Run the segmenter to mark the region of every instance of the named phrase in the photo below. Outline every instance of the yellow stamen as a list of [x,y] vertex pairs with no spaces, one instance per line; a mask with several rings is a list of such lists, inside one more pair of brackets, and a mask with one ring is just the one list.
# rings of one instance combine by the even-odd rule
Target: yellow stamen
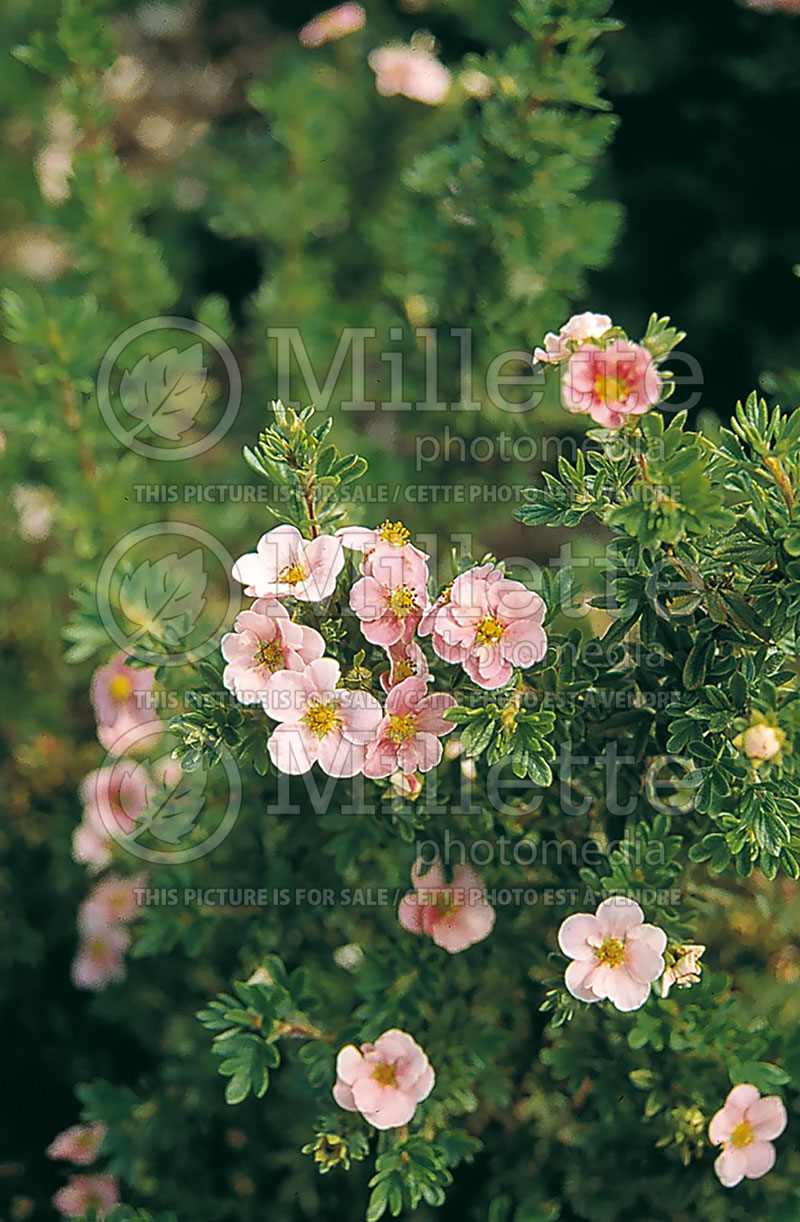
[[740,1149],[747,1147],[753,1142],[754,1138],[753,1130],[748,1122],[742,1121],[733,1129],[729,1141],[735,1148]]
[[600,965],[614,968],[620,966],[624,960],[625,952],[624,943],[617,939],[605,938],[601,946],[594,949],[594,954],[599,961]]
[[126,675],[116,675],[110,682],[109,689],[112,700],[117,703],[123,703],[128,700],[132,692],[132,683],[130,678]]
[[394,672],[395,681],[399,683],[401,681],[416,674],[416,671],[412,663],[406,659],[401,659],[395,663]]
[[298,563],[287,565],[279,574],[279,581],[285,584],[291,585],[295,585],[306,579],[307,573],[302,564]]
[[630,385],[626,379],[598,373],[594,382],[594,391],[596,396],[605,403],[613,402],[624,403],[630,392]]
[[383,1086],[398,1087],[398,1082],[396,1068],[396,1064],[387,1064],[379,1063],[375,1067],[371,1076],[376,1081]]
[[414,714],[407,714],[402,716],[390,716],[389,720],[390,724],[386,732],[386,737],[395,744],[400,745],[404,743],[416,733],[416,719]]
[[408,544],[410,540],[410,532],[399,522],[393,523],[387,520],[378,528],[377,534],[381,540],[396,547],[402,547]]
[[411,613],[415,605],[415,594],[408,586],[399,586],[391,590],[388,600],[389,609],[396,615],[398,619],[403,619]]
[[504,632],[504,627],[493,615],[488,615],[479,621],[476,627],[475,644],[479,646],[490,645],[495,643],[500,640]]
[[338,707],[335,702],[324,704],[320,702],[314,702],[301,720],[320,740],[339,725]]
[[276,638],[271,641],[261,643],[256,651],[254,658],[258,663],[264,666],[271,671],[282,669],[285,661],[283,647],[279,639]]

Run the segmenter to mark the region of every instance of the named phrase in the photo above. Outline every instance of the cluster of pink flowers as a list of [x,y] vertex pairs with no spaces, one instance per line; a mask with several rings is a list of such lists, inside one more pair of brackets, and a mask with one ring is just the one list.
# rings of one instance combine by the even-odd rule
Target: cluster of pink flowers
[[123,979],[125,974],[124,955],[130,943],[127,925],[137,914],[136,890],[145,884],[144,875],[125,877],[109,872],[94,888],[80,906],[78,914],[80,941],[78,952],[72,966],[72,979],[75,986],[82,989],[99,990],[109,983]]
[[[58,1212],[69,1218],[82,1218],[93,1208],[99,1218],[103,1218],[120,1203],[116,1178],[108,1174],[72,1175],[66,1185],[53,1196],[53,1204]],[[49,1158],[68,1161],[77,1166],[84,1167],[91,1165],[95,1160],[106,1135],[105,1125],[98,1122],[88,1125],[76,1125],[59,1134],[45,1151]]]
[[586,312],[569,319],[559,332],[546,334],[543,348],[535,348],[534,359],[542,363],[557,366],[565,365],[561,382],[561,400],[567,412],[589,414],[597,424],[612,429],[620,428],[627,418],[644,414],[660,400],[662,389],[662,382],[649,348],[631,342],[615,331],[610,316]]
[[[256,551],[237,559],[232,574],[257,601],[237,618],[234,628],[222,641],[225,686],[244,704],[260,703],[277,725],[268,742],[270,757],[280,772],[303,775],[316,763],[332,777],[350,777],[361,772],[372,778],[393,778],[393,785],[409,795],[418,791],[418,775],[437,767],[442,757],[441,738],[454,728],[443,716],[456,701],[446,692],[427,693],[432,677],[419,637],[431,634],[434,653],[450,664],[459,664],[480,688],[495,689],[509,682],[515,672],[541,660],[547,649],[542,599],[519,582],[508,579],[498,567],[487,563],[459,576],[444,595],[430,605],[428,555],[414,546],[402,524],[387,522],[377,529],[347,528],[306,541],[295,527],[279,526],[260,538]],[[369,691],[344,686],[338,661],[324,656],[324,639],[317,630],[295,621],[282,601],[319,602],[333,595],[345,564],[345,550],[357,553],[359,573],[347,597],[366,641],[383,649],[389,667],[379,678],[386,697],[385,708]]]

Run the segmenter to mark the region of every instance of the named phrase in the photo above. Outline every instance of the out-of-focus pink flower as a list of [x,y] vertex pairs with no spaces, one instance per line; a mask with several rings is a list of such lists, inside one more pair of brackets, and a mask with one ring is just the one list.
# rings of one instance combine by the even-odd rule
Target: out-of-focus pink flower
[[745,1178],[752,1179],[760,1178],[771,1169],[775,1161],[775,1151],[772,1141],[784,1131],[788,1120],[784,1104],[778,1096],[761,1097],[757,1088],[753,1084],[743,1083],[736,1086],[729,1092],[724,1105],[714,1116],[709,1125],[709,1138],[713,1145],[722,1145],[723,1149],[715,1161],[714,1168],[721,1183],[726,1187],[734,1187]]
[[782,731],[763,723],[757,723],[750,726],[733,740],[735,746],[739,747],[750,760],[756,762],[768,762],[778,757],[781,753],[786,741],[785,736]]
[[360,1112],[369,1123],[381,1130],[403,1126],[411,1120],[418,1104],[428,1097],[435,1083],[434,1072],[425,1053],[410,1035],[397,1029],[385,1031],[373,1044],[362,1044],[360,1050],[354,1044],[343,1047],[338,1054],[336,1067],[337,1079],[333,1089],[334,1100],[345,1110]]
[[361,4],[348,2],[325,11],[310,21],[299,31],[298,38],[302,45],[312,48],[340,39],[364,27],[366,20],[366,13]]
[[100,932],[117,923],[125,923],[132,920],[137,914],[139,909],[136,892],[146,885],[146,876],[142,874],[134,876],[125,877],[115,874],[109,874],[96,884],[79,908],[78,919],[79,929],[86,935],[90,936],[96,932]]
[[387,697],[384,716],[377,727],[376,736],[367,749],[364,774],[375,779],[385,777],[399,770],[405,773],[426,772],[437,766],[442,757],[442,744],[440,738],[454,728],[453,724],[444,720],[443,713],[455,705],[455,700],[450,694],[439,692],[428,695],[426,679],[411,676],[393,687]]
[[94,1162],[106,1134],[106,1127],[101,1121],[90,1124],[72,1126],[58,1135],[46,1149],[46,1155],[51,1159],[65,1160],[81,1166],[87,1166]]
[[444,100],[450,88],[451,78],[450,71],[434,56],[425,50],[402,46],[389,46],[372,51],[369,56],[369,63],[376,76],[376,88],[383,97],[401,94],[411,99],[430,105],[438,105]]
[[98,1218],[103,1218],[120,1203],[117,1182],[114,1176],[101,1174],[89,1176],[78,1175],[71,1177],[67,1184],[58,1191],[52,1199],[54,1207],[64,1216],[71,1218],[83,1218],[91,1208],[95,1209]]
[[344,563],[341,541],[333,536],[321,535],[308,542],[293,525],[281,525],[263,535],[258,542],[256,552],[244,555],[237,560],[232,570],[233,578],[245,585],[245,594],[259,599],[268,596],[279,598],[290,596],[303,601],[319,602],[332,594]]
[[157,720],[151,704],[150,696],[155,678],[155,671],[151,669],[134,669],[126,665],[126,655],[120,651],[108,665],[95,671],[91,683],[91,698],[97,722],[97,737],[103,747],[110,752],[114,752],[115,746],[125,734],[137,727]]
[[588,311],[572,317],[561,328],[558,334],[550,332],[545,336],[544,347],[536,348],[533,355],[535,361],[548,364],[558,364],[566,360],[577,347],[588,341],[601,338],[613,325],[611,318],[607,315],[594,313]]
[[339,688],[340,666],[334,659],[324,658],[312,662],[301,672],[285,670],[276,672],[267,682],[263,704],[265,711],[280,723],[268,741],[269,756],[280,771],[295,775],[307,772],[316,761],[330,776],[349,777],[363,771],[367,746],[373,740],[382,716],[381,706],[372,695],[364,691]]
[[78,952],[72,966],[72,982],[78,989],[99,990],[108,983],[122,980],[125,974],[124,955],[130,943],[130,937],[126,929],[118,923],[86,934],[81,941]]
[[402,926],[411,932],[428,934],[438,946],[452,954],[457,953],[486,938],[492,930],[495,922],[495,912],[486,897],[484,885],[475,870],[465,864],[454,868],[452,883],[445,883],[441,863],[437,861],[424,876],[420,873],[424,862],[417,860],[411,874],[414,891],[403,897],[398,910],[398,918]]
[[428,605],[427,586],[428,574],[426,562],[417,556],[409,555],[391,545],[382,543],[368,553],[363,562],[369,573],[355,582],[350,593],[350,606],[361,622],[361,630],[368,641],[386,648],[398,642],[408,642]]
[[561,394],[563,406],[571,413],[588,413],[595,422],[607,428],[620,428],[628,417],[642,415],[660,400],[662,384],[651,354],[647,348],[616,338],[603,349],[592,343],[583,344],[570,358],[562,382]]
[[580,1000],[592,1003],[607,997],[618,1010],[631,1011],[640,1008],[650,995],[651,983],[661,976],[665,966],[663,956],[667,941],[666,934],[658,927],[644,923],[644,913],[636,902],[623,896],[611,896],[600,904],[595,914],[573,914],[562,923],[558,935],[559,947],[572,961],[566,969],[565,982],[570,993]]
[[428,682],[432,680],[427,658],[417,642],[413,640],[405,641],[401,640],[384,649],[390,662],[390,669],[380,675],[380,682],[385,692],[389,692],[395,686],[407,678],[415,676]]
[[100,869],[111,860],[111,841],[123,839],[131,833],[139,816],[144,812],[148,799],[148,779],[144,766],[122,756],[111,765],[89,773],[82,781],[79,790],[83,806],[83,820],[73,835],[73,855],[76,861]]
[[547,637],[542,625],[546,609],[542,598],[519,582],[506,578],[501,571],[488,563],[461,574],[438,601],[432,614],[425,616],[418,627],[421,635],[431,631],[434,651],[445,661],[461,665],[476,684],[486,689],[500,688],[509,681],[515,668],[528,668],[543,658],[547,649]]
[[263,698],[264,686],[270,675],[279,670],[303,670],[306,664],[324,655],[325,644],[321,635],[314,629],[292,621],[285,607],[275,597],[256,600],[249,610],[241,612],[235,621],[234,632],[224,635],[221,642],[221,651],[227,663],[223,672],[223,684],[244,704],[260,703]]

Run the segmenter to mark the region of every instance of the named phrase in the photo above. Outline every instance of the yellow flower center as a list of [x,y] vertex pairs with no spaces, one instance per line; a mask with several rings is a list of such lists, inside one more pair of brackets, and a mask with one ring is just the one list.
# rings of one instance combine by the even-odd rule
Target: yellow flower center
[[386,737],[392,742],[398,745],[402,744],[412,737],[416,731],[416,719],[414,714],[407,714],[402,716],[390,716],[389,720],[390,724],[386,732]]
[[318,738],[322,739],[339,724],[338,709],[337,703],[332,701],[326,704],[319,702],[313,703],[301,720]]
[[605,938],[601,946],[594,949],[594,953],[601,966],[607,966],[613,968],[620,966],[624,960],[625,952],[624,944],[621,940],[610,938]]
[[284,654],[283,647],[279,639],[276,638],[268,642],[262,642],[257,649],[254,658],[258,663],[264,666],[271,671],[282,669],[284,665]]
[[750,1124],[745,1121],[741,1121],[733,1130],[729,1140],[731,1145],[738,1149],[744,1148],[750,1145],[754,1139],[754,1135]]
[[371,1077],[382,1086],[399,1087],[395,1063],[389,1064],[380,1063],[374,1067]]
[[406,659],[402,659],[395,663],[394,671],[395,679],[398,683],[403,680],[416,674],[416,671],[412,663]]
[[378,528],[377,534],[382,541],[396,547],[402,547],[408,544],[410,540],[410,533],[400,522],[392,523],[387,520]]
[[112,700],[117,703],[124,703],[130,696],[132,692],[132,683],[130,678],[125,675],[119,675],[110,680],[109,689]]
[[475,644],[479,646],[491,645],[500,640],[504,632],[504,627],[493,615],[488,615],[480,620],[476,627]]
[[604,403],[615,402],[623,403],[630,392],[630,384],[626,379],[598,373],[594,382],[594,393]]
[[303,565],[299,563],[295,563],[287,566],[279,573],[279,581],[285,584],[291,585],[295,585],[303,581],[307,577],[307,573]]
[[415,596],[413,591],[405,585],[393,588],[389,595],[388,604],[391,611],[396,615],[398,619],[403,619],[410,614],[415,605]]

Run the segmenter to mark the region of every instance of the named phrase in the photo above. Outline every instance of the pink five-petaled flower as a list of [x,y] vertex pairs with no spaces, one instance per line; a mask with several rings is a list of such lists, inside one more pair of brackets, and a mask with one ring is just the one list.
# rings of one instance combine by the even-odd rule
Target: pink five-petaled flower
[[72,982],[76,988],[92,990],[102,989],[107,983],[121,980],[125,977],[124,954],[130,943],[130,937],[126,929],[120,924],[111,924],[104,928],[86,929],[77,954],[72,965]]
[[278,671],[267,681],[263,704],[265,711],[280,723],[268,741],[269,754],[276,767],[282,772],[296,775],[308,772],[315,761],[330,776],[349,777],[362,771],[368,744],[373,740],[382,716],[381,706],[373,696],[365,691],[339,688],[340,666],[334,659],[322,658],[312,662],[301,672],[285,670]]
[[111,767],[105,767],[87,774],[80,784],[79,791],[83,805],[83,819],[73,834],[72,851],[75,860],[94,869],[101,868],[111,860],[111,842],[124,840],[134,828],[136,820],[144,812],[148,798],[148,780],[143,765],[121,756]]
[[543,659],[547,649],[547,637],[542,625],[546,608],[541,598],[520,582],[506,578],[500,570],[487,563],[461,574],[420,623],[419,632],[424,635],[431,632],[434,651],[445,661],[460,664],[476,684],[486,689],[499,688],[509,681],[515,668],[526,668]]
[[723,1149],[715,1161],[714,1168],[721,1183],[726,1187],[734,1187],[744,1178],[753,1179],[760,1178],[771,1169],[775,1161],[775,1151],[772,1140],[780,1135],[786,1126],[787,1117],[784,1105],[778,1096],[761,1097],[757,1088],[753,1084],[743,1083],[736,1086],[729,1092],[724,1105],[713,1117],[709,1125],[709,1139],[715,1145],[723,1144]]
[[98,668],[92,676],[90,694],[97,723],[97,737],[102,746],[108,751],[113,752],[116,744],[125,734],[139,726],[157,720],[150,704],[150,695],[156,672],[151,669],[133,669],[126,665],[126,655],[120,651],[107,666]]
[[364,774],[374,779],[388,776],[398,770],[407,773],[428,772],[440,762],[443,750],[440,738],[454,728],[453,724],[444,720],[443,713],[456,703],[449,693],[427,693],[427,682],[424,678],[413,676],[404,680],[391,689],[386,700],[385,713],[377,728],[375,739],[367,747]]
[[362,567],[366,574],[354,583],[350,593],[350,606],[359,618],[362,633],[368,641],[386,648],[396,643],[409,641],[428,605],[427,587],[428,573],[426,560],[385,543],[380,543],[365,556]]
[[284,669],[300,671],[310,662],[323,656],[325,645],[322,636],[314,629],[292,621],[285,606],[274,598],[258,599],[248,610],[240,613],[236,619],[233,632],[222,636],[221,650],[227,664],[223,672],[223,684],[243,704],[259,703],[262,699],[265,683],[272,673]]
[[450,72],[437,58],[425,50],[402,46],[388,46],[372,51],[368,58],[369,65],[376,74],[376,86],[378,93],[384,96],[402,94],[410,99],[430,105],[438,105],[444,100],[449,90],[451,81]]
[[120,1203],[117,1182],[113,1176],[104,1174],[89,1176],[79,1175],[71,1177],[67,1184],[53,1196],[53,1204],[57,1211],[69,1218],[84,1218],[90,1208],[94,1209],[98,1218],[102,1219]]
[[581,1001],[592,1002],[608,998],[619,1011],[630,1011],[640,1008],[649,996],[652,982],[662,975],[665,966],[663,955],[667,941],[666,934],[658,927],[643,923],[644,915],[638,903],[623,896],[611,896],[600,904],[595,915],[582,913],[570,916],[561,925],[558,936],[560,948],[572,961],[566,970],[565,981],[569,992]]
[[341,541],[333,536],[321,535],[308,542],[293,525],[281,525],[266,533],[259,539],[256,552],[243,555],[237,560],[232,571],[233,578],[245,585],[245,594],[257,598],[269,596],[278,598],[290,596],[303,601],[318,602],[332,594],[344,563]]
[[592,343],[585,343],[571,356],[563,378],[561,392],[563,406],[572,413],[588,413],[595,422],[607,428],[620,428],[628,417],[644,414],[661,398],[662,384],[649,349],[617,338],[603,349]]
[[426,563],[430,556],[411,543],[410,531],[400,522],[391,522],[387,519],[379,527],[372,529],[361,527],[344,527],[336,530],[336,537],[340,538],[345,548],[363,553],[364,559],[361,566],[362,573],[369,573],[367,561],[370,553],[381,543],[393,548],[408,559],[415,558]]
[[338,1055],[336,1065],[337,1079],[332,1091],[335,1101],[346,1110],[360,1112],[369,1123],[381,1130],[403,1126],[411,1120],[417,1105],[431,1094],[435,1080],[434,1072],[425,1053],[410,1035],[397,1029],[385,1031],[373,1044],[362,1044],[360,1050],[354,1045],[343,1046]]
[[90,1165],[95,1159],[106,1134],[106,1127],[101,1121],[86,1125],[75,1125],[60,1133],[47,1148],[45,1152],[48,1158],[69,1161],[77,1165],[84,1166]]
[[544,348],[536,348],[533,355],[535,361],[548,364],[559,364],[569,357],[576,347],[588,341],[601,338],[613,325],[609,316],[588,311],[572,317],[561,328],[558,334],[550,332],[545,335]]
[[139,911],[138,892],[146,885],[146,874],[124,877],[114,873],[110,873],[97,883],[79,908],[78,921],[80,930],[87,935],[97,932],[102,932],[117,923],[127,923],[135,917]]
[[346,2],[321,13],[303,26],[298,35],[301,44],[310,48],[318,47],[328,42],[340,39],[361,29],[366,21],[366,13],[361,4]]
[[398,909],[398,918],[402,926],[410,932],[427,934],[438,946],[452,954],[458,953],[487,937],[494,926],[495,912],[487,900],[483,883],[475,871],[465,864],[455,867],[451,884],[444,881],[441,863],[436,861],[426,875],[421,874],[422,861],[418,860],[412,869],[411,878],[415,890],[404,897]]

